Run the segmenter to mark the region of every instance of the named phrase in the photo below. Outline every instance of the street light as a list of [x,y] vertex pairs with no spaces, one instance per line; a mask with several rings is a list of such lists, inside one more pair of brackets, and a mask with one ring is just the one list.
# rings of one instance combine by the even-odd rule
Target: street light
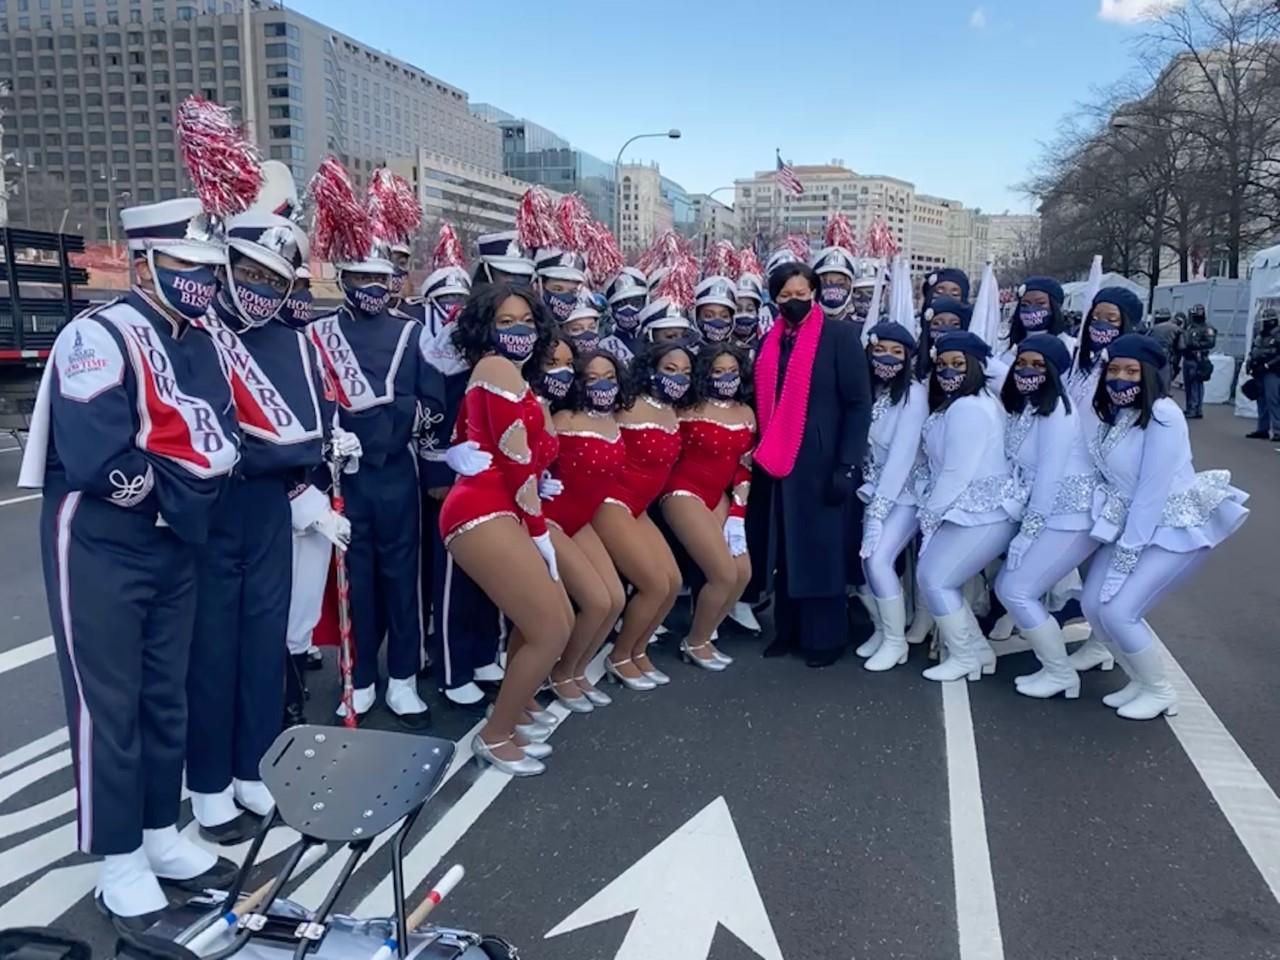
[[637,134],[625,141],[619,150],[614,162],[615,189],[614,234],[620,240],[620,222],[621,200],[620,165],[623,154],[629,145],[639,139],[648,138],[660,138],[679,139],[682,135],[679,129],[673,128],[665,132],[647,133]]

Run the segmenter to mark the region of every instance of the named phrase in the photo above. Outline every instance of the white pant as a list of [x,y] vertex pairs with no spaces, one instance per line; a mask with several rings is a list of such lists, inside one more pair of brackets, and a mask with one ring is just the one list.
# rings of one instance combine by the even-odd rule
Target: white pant
[[314,530],[294,531],[293,541],[291,594],[286,637],[289,654],[305,653],[311,645],[313,631],[320,618],[329,565],[333,548],[330,540]]
[[1115,549],[1113,545],[1107,545],[1098,551],[1086,577],[1081,603],[1087,619],[1103,640],[1127,654],[1137,653],[1151,644],[1154,636],[1143,619],[1162,597],[1190,576],[1208,557],[1211,549],[1203,548],[1187,553],[1175,553],[1152,545],[1142,550],[1136,566],[1111,600],[1102,602],[1100,594]]
[[954,613],[964,606],[963,588],[967,581],[981,573],[989,563],[1001,555],[1019,528],[1009,520],[971,527],[944,522],[932,536],[920,556],[916,579],[929,612],[937,619]]
[[871,556],[862,560],[864,575],[872,593],[879,599],[889,599],[902,594],[901,585],[895,569],[896,559],[918,530],[916,506],[895,505],[883,522],[881,536]]
[[1005,564],[995,581],[995,592],[1020,630],[1032,630],[1041,625],[1050,617],[1044,602],[1045,595],[1058,583],[1087,560],[1100,545],[1087,531],[1064,531],[1045,529],[1026,550],[1018,567],[1012,570]]

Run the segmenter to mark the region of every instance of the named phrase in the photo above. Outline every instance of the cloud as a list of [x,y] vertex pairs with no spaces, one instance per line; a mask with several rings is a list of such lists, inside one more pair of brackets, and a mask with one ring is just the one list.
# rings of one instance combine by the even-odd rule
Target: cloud
[[1150,19],[1164,10],[1184,5],[1187,0],[1102,0],[1098,16],[1101,20],[1129,24]]
[[969,19],[969,27],[976,29],[982,29],[986,27],[988,22],[988,12],[984,6],[977,6],[971,13]]

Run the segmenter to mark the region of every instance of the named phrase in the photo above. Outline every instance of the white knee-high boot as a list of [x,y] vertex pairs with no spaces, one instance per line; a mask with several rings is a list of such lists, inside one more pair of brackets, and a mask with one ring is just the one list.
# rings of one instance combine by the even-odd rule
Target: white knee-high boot
[[1095,633],[1079,648],[1070,657],[1072,666],[1079,672],[1084,672],[1099,667],[1104,671],[1109,671],[1114,668],[1115,659],[1110,649],[1099,639]]
[[1133,669],[1130,665],[1126,654],[1117,649],[1113,651],[1117,662],[1128,679],[1127,685],[1102,698],[1102,703],[1113,709],[1117,709],[1125,705],[1137,697],[1142,691],[1141,685],[1134,677]]
[[1060,626],[1053,617],[1049,617],[1044,623],[1034,629],[1020,631],[1029,642],[1044,668],[1039,674],[1017,686],[1017,692],[1025,696],[1042,699],[1053,697],[1060,693],[1067,699],[1077,699],[1080,693],[1080,680],[1067,655]]
[[991,675],[996,672],[998,657],[994,649],[984,633],[974,611],[971,607],[964,607],[970,635],[974,638],[976,652],[982,664],[982,674]]
[[864,664],[864,668],[873,672],[884,672],[907,661],[909,648],[905,636],[905,599],[900,593],[897,597],[878,599],[878,603],[882,640],[877,650]]
[[866,659],[875,654],[881,645],[883,638],[883,627],[879,601],[867,586],[863,585],[857,588],[857,596],[869,615],[874,625],[874,631],[872,635],[855,649],[856,656]]
[[922,675],[929,680],[944,682],[959,680],[966,677],[971,681],[979,680],[983,672],[983,662],[980,650],[981,635],[970,628],[968,607],[964,607],[952,613],[935,618],[942,642],[947,652],[946,658],[936,665],[925,670]]
[[1165,715],[1174,716],[1179,711],[1176,693],[1168,680],[1162,651],[1158,642],[1154,640],[1149,646],[1135,653],[1126,654],[1127,667],[1132,671],[1133,678],[1141,688],[1139,694],[1117,710],[1118,715],[1126,719],[1149,720]]
[[910,645],[916,645],[922,643],[927,639],[935,624],[933,617],[922,603],[917,601],[909,630],[907,634],[907,640]]

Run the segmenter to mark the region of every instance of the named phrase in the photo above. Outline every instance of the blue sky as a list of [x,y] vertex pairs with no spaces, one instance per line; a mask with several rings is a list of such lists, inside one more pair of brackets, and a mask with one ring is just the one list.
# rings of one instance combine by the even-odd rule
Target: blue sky
[[991,212],[1029,210],[1028,201],[1013,189],[1057,124],[1093,86],[1105,85],[1129,71],[1135,27],[1123,21],[1148,0],[829,0],[824,5],[760,0],[536,1],[532,3],[422,0],[291,0],[288,5],[464,89],[474,101],[486,101],[542,124],[609,162],[629,135],[678,126],[682,140],[641,140],[629,149],[627,159],[653,160],[690,191],[705,192],[772,165],[775,145],[794,164],[827,162],[838,157],[857,172],[887,174],[911,180],[920,191],[953,198]]

